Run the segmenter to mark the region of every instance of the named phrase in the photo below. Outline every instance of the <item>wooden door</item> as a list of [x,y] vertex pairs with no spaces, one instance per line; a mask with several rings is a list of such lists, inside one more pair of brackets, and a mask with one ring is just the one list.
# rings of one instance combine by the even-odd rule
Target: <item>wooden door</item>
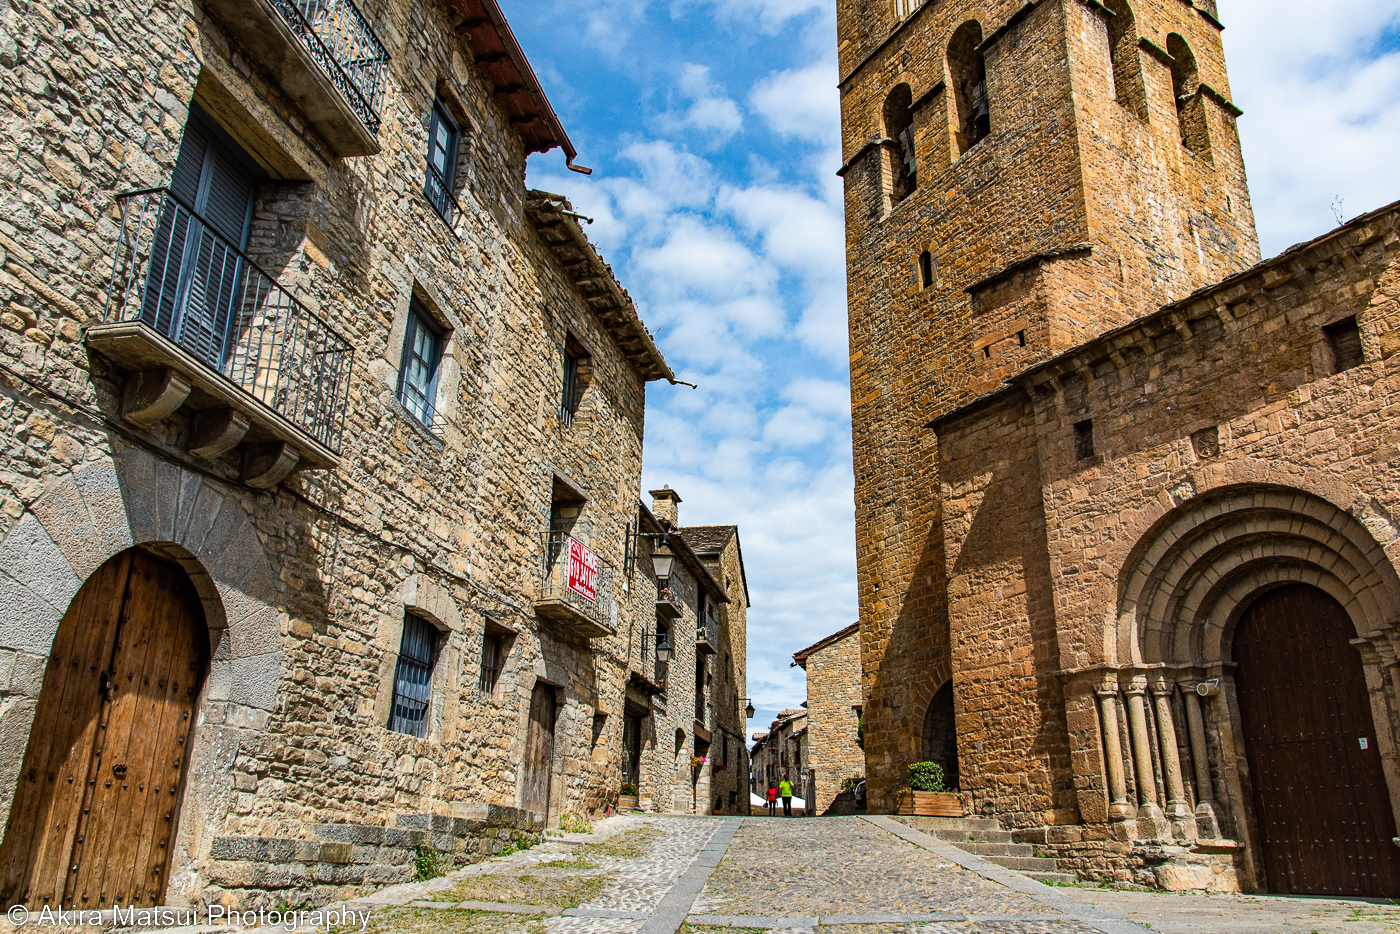
[[541,812],[548,816],[554,747],[554,736],[556,713],[555,690],[553,686],[537,681],[532,692],[525,754],[522,793],[522,807],[528,810]]
[[1356,632],[1342,607],[1323,591],[1301,583],[1274,589],[1253,603],[1239,623],[1234,639],[1235,677],[1266,888],[1271,892],[1344,896],[1400,896],[1400,850],[1392,841],[1396,834],[1360,657],[1349,641]]
[[202,608],[189,578],[180,567],[132,549],[104,564],[83,586],[60,623],[46,673],[0,853],[0,899],[6,903],[87,908],[160,904],[165,889],[198,695],[208,664],[208,636]]

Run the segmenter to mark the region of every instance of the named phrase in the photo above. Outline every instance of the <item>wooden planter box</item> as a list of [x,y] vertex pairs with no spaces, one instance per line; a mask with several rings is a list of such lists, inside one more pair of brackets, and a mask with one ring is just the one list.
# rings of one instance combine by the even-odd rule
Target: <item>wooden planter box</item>
[[620,795],[618,801],[618,810],[636,810],[639,806],[639,796],[635,795]]
[[900,793],[896,811],[898,815],[960,818],[964,816],[963,801],[959,793],[908,791]]

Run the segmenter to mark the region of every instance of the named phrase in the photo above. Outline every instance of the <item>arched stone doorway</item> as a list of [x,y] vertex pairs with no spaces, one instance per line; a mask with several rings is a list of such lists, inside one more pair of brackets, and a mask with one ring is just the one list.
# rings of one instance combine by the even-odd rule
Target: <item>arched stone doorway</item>
[[1356,631],[1342,606],[1324,591],[1307,584],[1289,584],[1272,589],[1255,599],[1241,615],[1233,636],[1234,682],[1247,761],[1264,886],[1271,892],[1340,896],[1385,896],[1400,893],[1400,850],[1393,842],[1395,831],[1360,654],[1350,642]]
[[921,742],[921,757],[923,761],[938,762],[943,768],[945,784],[950,789],[959,787],[958,753],[954,711],[953,682],[949,680],[935,693],[926,710],[923,723]]
[[171,863],[200,694],[209,666],[209,635],[200,599],[190,578],[179,565],[133,547],[104,562],[84,583],[60,621],[48,662],[0,852],[0,898],[8,904],[94,908],[114,904],[156,905],[162,903]]
[[[1304,891],[1266,868],[1274,849],[1260,823],[1277,818],[1260,812],[1255,795],[1257,722],[1244,723],[1238,691],[1238,672],[1235,635],[1242,625],[1247,652],[1257,603],[1273,592],[1306,585],[1314,611],[1326,599],[1329,633],[1348,648],[1347,664],[1315,657],[1328,679],[1346,679],[1363,697],[1352,720],[1370,724],[1356,736],[1357,723],[1332,730],[1359,751],[1361,738],[1375,738],[1380,779],[1370,785],[1394,823],[1400,803],[1396,736],[1390,712],[1396,702],[1400,580],[1389,555],[1400,533],[1365,497],[1343,508],[1318,492],[1262,483],[1221,486],[1183,500],[1147,527],[1120,565],[1115,627],[1108,628],[1103,661],[1078,673],[1097,706],[1105,811],[1129,839],[1168,846],[1189,845],[1219,857],[1208,875],[1205,866],[1183,863],[1173,869],[1179,887],[1231,888],[1233,878],[1246,890]],[[1324,807],[1317,794],[1298,796],[1292,785],[1282,807],[1292,813]],[[1310,845],[1297,859],[1313,862],[1325,859]],[[1379,880],[1389,876],[1378,867],[1363,874]],[[1329,771],[1334,778],[1344,770],[1335,764]]]

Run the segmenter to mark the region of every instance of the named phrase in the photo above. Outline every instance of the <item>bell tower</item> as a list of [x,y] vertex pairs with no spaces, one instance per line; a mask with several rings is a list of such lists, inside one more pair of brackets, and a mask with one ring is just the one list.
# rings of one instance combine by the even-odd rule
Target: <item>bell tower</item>
[[[923,683],[951,663],[945,584],[948,556],[942,555],[936,443],[924,425],[994,389],[1010,376],[1257,263],[1259,254],[1214,0],[887,0],[837,0],[846,220],[857,544],[866,704],[866,746],[873,809],[903,779],[902,766],[918,757],[919,699],[940,687]],[[957,726],[961,736],[976,724],[969,718]]]

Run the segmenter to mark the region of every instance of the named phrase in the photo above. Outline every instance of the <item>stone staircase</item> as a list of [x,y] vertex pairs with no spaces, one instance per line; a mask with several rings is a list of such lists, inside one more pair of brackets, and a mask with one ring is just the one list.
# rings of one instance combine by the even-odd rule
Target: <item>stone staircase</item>
[[1010,832],[1003,829],[996,819],[979,817],[947,818],[897,816],[893,818],[922,832],[1003,867],[1017,871],[1046,884],[1077,882],[1077,877],[1072,874],[1060,872],[1054,859],[1035,857],[1032,845],[1015,843]]

